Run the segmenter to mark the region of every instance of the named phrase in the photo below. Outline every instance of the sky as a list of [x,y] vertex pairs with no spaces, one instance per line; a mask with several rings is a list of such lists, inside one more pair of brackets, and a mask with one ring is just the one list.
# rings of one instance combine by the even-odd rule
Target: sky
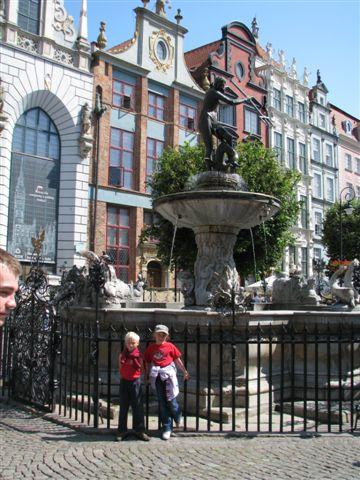
[[[221,27],[234,21],[242,22],[251,29],[252,18],[256,15],[259,28],[259,42],[264,48],[267,42],[272,42],[275,60],[280,49],[284,50],[287,66],[291,64],[293,57],[296,59],[298,76],[302,75],[305,65],[310,73],[309,86],[316,84],[316,71],[320,70],[322,80],[329,90],[328,101],[355,117],[360,118],[360,0],[180,0],[171,0],[171,9],[167,11],[168,19],[173,20],[179,8],[183,17],[181,24],[188,30],[185,40],[185,52],[221,38]],[[143,6],[141,0],[88,0],[88,18],[89,40],[95,41],[99,32],[99,24],[103,19],[106,23],[107,49],[132,37],[135,29],[135,20],[134,7]],[[78,26],[81,0],[65,0],[65,7]],[[155,0],[150,0],[147,8],[154,9]]]

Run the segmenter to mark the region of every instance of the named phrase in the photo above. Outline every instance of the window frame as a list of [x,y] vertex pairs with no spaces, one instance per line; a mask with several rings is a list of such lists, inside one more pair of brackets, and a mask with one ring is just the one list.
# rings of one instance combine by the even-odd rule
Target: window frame
[[293,117],[294,117],[294,99],[292,96],[288,95],[286,95],[285,98],[285,109],[288,116]]
[[281,106],[282,100],[282,93],[280,89],[274,88],[273,89],[273,107],[280,111],[282,110]]
[[[287,137],[286,136],[286,141],[287,151],[286,149],[287,157],[287,165],[290,169],[295,170],[296,168],[295,148],[295,141],[293,138]],[[292,145],[292,150],[288,147],[291,145]]]
[[[129,111],[134,111],[135,107],[135,93],[136,87],[135,85],[125,81],[117,78],[112,78],[112,107],[114,108],[123,109]],[[126,95],[124,91],[126,87],[131,87],[131,92],[130,96]],[[120,105],[116,104],[114,100],[115,96],[120,98]],[[115,84],[120,84],[120,92],[115,91]],[[126,97],[130,99],[129,103],[129,107],[124,105]]]
[[[313,175],[313,195],[314,197],[319,199],[323,199],[323,193],[322,174],[319,172],[314,172]],[[319,191],[316,191],[316,187],[315,178],[318,178],[319,180]]]
[[[119,261],[113,262],[117,277],[126,282],[126,283],[130,281],[131,261],[131,233],[132,229],[131,220],[131,209],[129,208],[117,205],[107,205],[106,214],[106,253],[112,250],[116,250],[116,260],[120,260],[120,251],[122,250],[127,252],[128,263],[126,264],[118,262]],[[109,213],[110,209],[114,209],[116,211],[117,223],[115,224],[109,223]],[[116,232],[116,244],[109,244],[109,230],[110,228]],[[126,211],[129,220],[127,225],[121,225],[121,211]],[[127,231],[128,243],[123,245],[121,242],[121,231],[125,230]],[[126,271],[126,278],[121,278],[121,272]],[[108,256],[113,259],[111,254]]]
[[[246,107],[244,107],[244,131],[249,134],[251,135],[260,136],[261,135],[260,124],[259,114],[253,109]],[[253,123],[252,119],[256,118],[256,131],[255,133],[252,129]],[[247,115],[251,115],[250,120],[250,129],[248,128]]]
[[[179,126],[184,129],[190,131],[196,131],[197,119],[197,108],[183,102],[179,102]],[[188,115],[189,110],[190,111],[194,112],[194,116],[192,117]],[[189,120],[193,121],[193,127],[189,126]],[[186,112],[185,116],[182,112],[182,106],[185,110]],[[182,119],[185,119],[185,124],[182,123]]]
[[[131,132],[115,127],[111,127],[110,130],[109,148],[108,165],[108,185],[109,185],[130,190],[134,190],[134,175],[135,171],[134,164],[134,151],[135,133]],[[120,167],[115,167],[111,165],[111,151],[113,150],[120,151]],[[120,170],[120,177],[121,181],[120,184],[110,183],[111,173],[111,168],[115,169],[116,168]],[[123,152],[130,152],[132,155],[132,168],[124,167],[123,162]],[[119,146],[112,144],[112,131],[114,130],[119,131],[121,140]],[[124,147],[124,137],[125,133],[132,136],[132,151]],[[124,187],[124,179],[125,173],[131,173],[131,187]]]
[[[17,25],[23,30],[27,32],[31,33],[35,35],[39,35],[40,33],[41,0],[24,0],[18,3],[17,18]],[[37,4],[37,17],[35,18],[31,16],[29,12],[29,8],[31,4]],[[25,1],[28,8],[28,13],[22,12],[21,7]],[[32,30],[29,26],[30,21],[36,22],[36,31]],[[20,17],[24,18],[27,22],[26,26],[20,24]]]
[[[298,119],[303,123],[305,123],[306,118],[305,111],[305,103],[298,101]],[[301,109],[300,107],[301,105]]]
[[352,156],[350,154],[346,153],[344,154],[345,164],[345,170],[351,172],[352,172]]
[[[155,92],[149,91],[148,94],[148,116],[157,120],[161,121],[165,121],[165,111],[166,97],[163,95],[159,94]],[[153,116],[150,112],[150,107],[152,107],[155,111]],[[157,104],[160,100],[163,102],[163,106]],[[154,103],[151,103],[151,97],[154,97]]]
[[[148,179],[152,177],[152,176],[156,170],[157,164],[159,158],[162,154],[164,150],[165,146],[165,142],[151,137],[147,137],[146,146],[146,168],[145,175],[146,173],[145,187],[146,193],[151,193],[151,189],[149,185],[148,184]],[[149,143],[151,142],[155,142],[154,147],[155,156],[150,156],[149,153]],[[148,165],[149,159],[152,159],[154,169],[149,173],[148,169]],[[158,150],[157,148],[158,144],[162,146],[162,150],[160,154],[158,154]]]
[[[304,143],[300,142],[298,143],[299,153],[299,169],[303,174],[307,174],[307,170],[306,153],[306,146]],[[304,154],[303,156],[302,154],[302,149]]]

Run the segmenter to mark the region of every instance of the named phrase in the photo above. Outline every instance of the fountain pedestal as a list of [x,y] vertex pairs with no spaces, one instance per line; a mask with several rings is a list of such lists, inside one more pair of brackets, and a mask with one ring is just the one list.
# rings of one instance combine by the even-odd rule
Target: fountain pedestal
[[238,285],[238,277],[233,256],[233,250],[239,230],[253,227],[267,220],[276,213],[280,205],[277,199],[268,195],[240,190],[246,188],[245,182],[239,175],[220,172],[205,172],[189,182],[192,189],[158,198],[154,203],[155,210],[168,220],[178,227],[184,227],[192,229],[195,234],[198,252],[194,268],[196,305],[205,306],[209,304],[214,292],[220,290],[227,294],[231,295],[231,290]]

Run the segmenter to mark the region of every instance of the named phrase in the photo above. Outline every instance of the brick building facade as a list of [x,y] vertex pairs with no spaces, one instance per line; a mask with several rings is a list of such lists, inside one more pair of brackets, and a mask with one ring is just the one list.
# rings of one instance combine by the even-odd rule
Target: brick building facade
[[98,254],[105,250],[113,261],[119,278],[127,282],[135,279],[140,272],[146,277],[150,287],[171,287],[171,279],[167,267],[161,264],[156,257],[156,246],[152,241],[138,242],[143,228],[154,221],[150,189],[147,182],[156,168],[157,159],[166,147],[176,147],[185,143],[198,144],[197,115],[203,92],[189,74],[183,59],[183,38],[187,31],[180,23],[182,17],[178,14],[175,22],[169,20],[165,11],[160,6],[161,2],[157,2],[155,11],[140,7],[135,9],[136,24],[133,38],[109,49],[105,50],[99,41],[94,47],[93,61],[94,89],[106,110],[99,120],[97,149],[94,150],[90,196],[91,220],[89,230],[90,242]]

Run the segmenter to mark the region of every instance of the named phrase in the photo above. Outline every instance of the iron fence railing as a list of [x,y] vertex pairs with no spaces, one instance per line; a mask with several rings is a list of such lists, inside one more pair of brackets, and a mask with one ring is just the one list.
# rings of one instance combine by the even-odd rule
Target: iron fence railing
[[[268,433],[305,432],[340,432],[356,430],[360,401],[360,328],[355,319],[344,324],[331,322],[305,323],[254,323],[239,316],[234,323],[225,318],[223,322],[204,325],[187,323],[171,329],[171,339],[180,348],[190,379],[186,382],[180,381],[180,399],[184,416],[183,431],[206,432],[264,432]],[[118,324],[98,319],[98,325],[91,320],[70,320],[71,314],[58,323],[54,377],[51,410],[60,415],[93,427],[117,429],[119,389],[118,356],[123,347],[123,337],[128,330],[136,330],[141,339],[140,350],[144,350],[151,340],[151,325],[137,328],[130,324]],[[12,397],[12,321],[4,329],[2,355],[2,395]],[[145,385],[145,404],[146,426],[151,430],[158,428],[156,398],[148,385]]]

